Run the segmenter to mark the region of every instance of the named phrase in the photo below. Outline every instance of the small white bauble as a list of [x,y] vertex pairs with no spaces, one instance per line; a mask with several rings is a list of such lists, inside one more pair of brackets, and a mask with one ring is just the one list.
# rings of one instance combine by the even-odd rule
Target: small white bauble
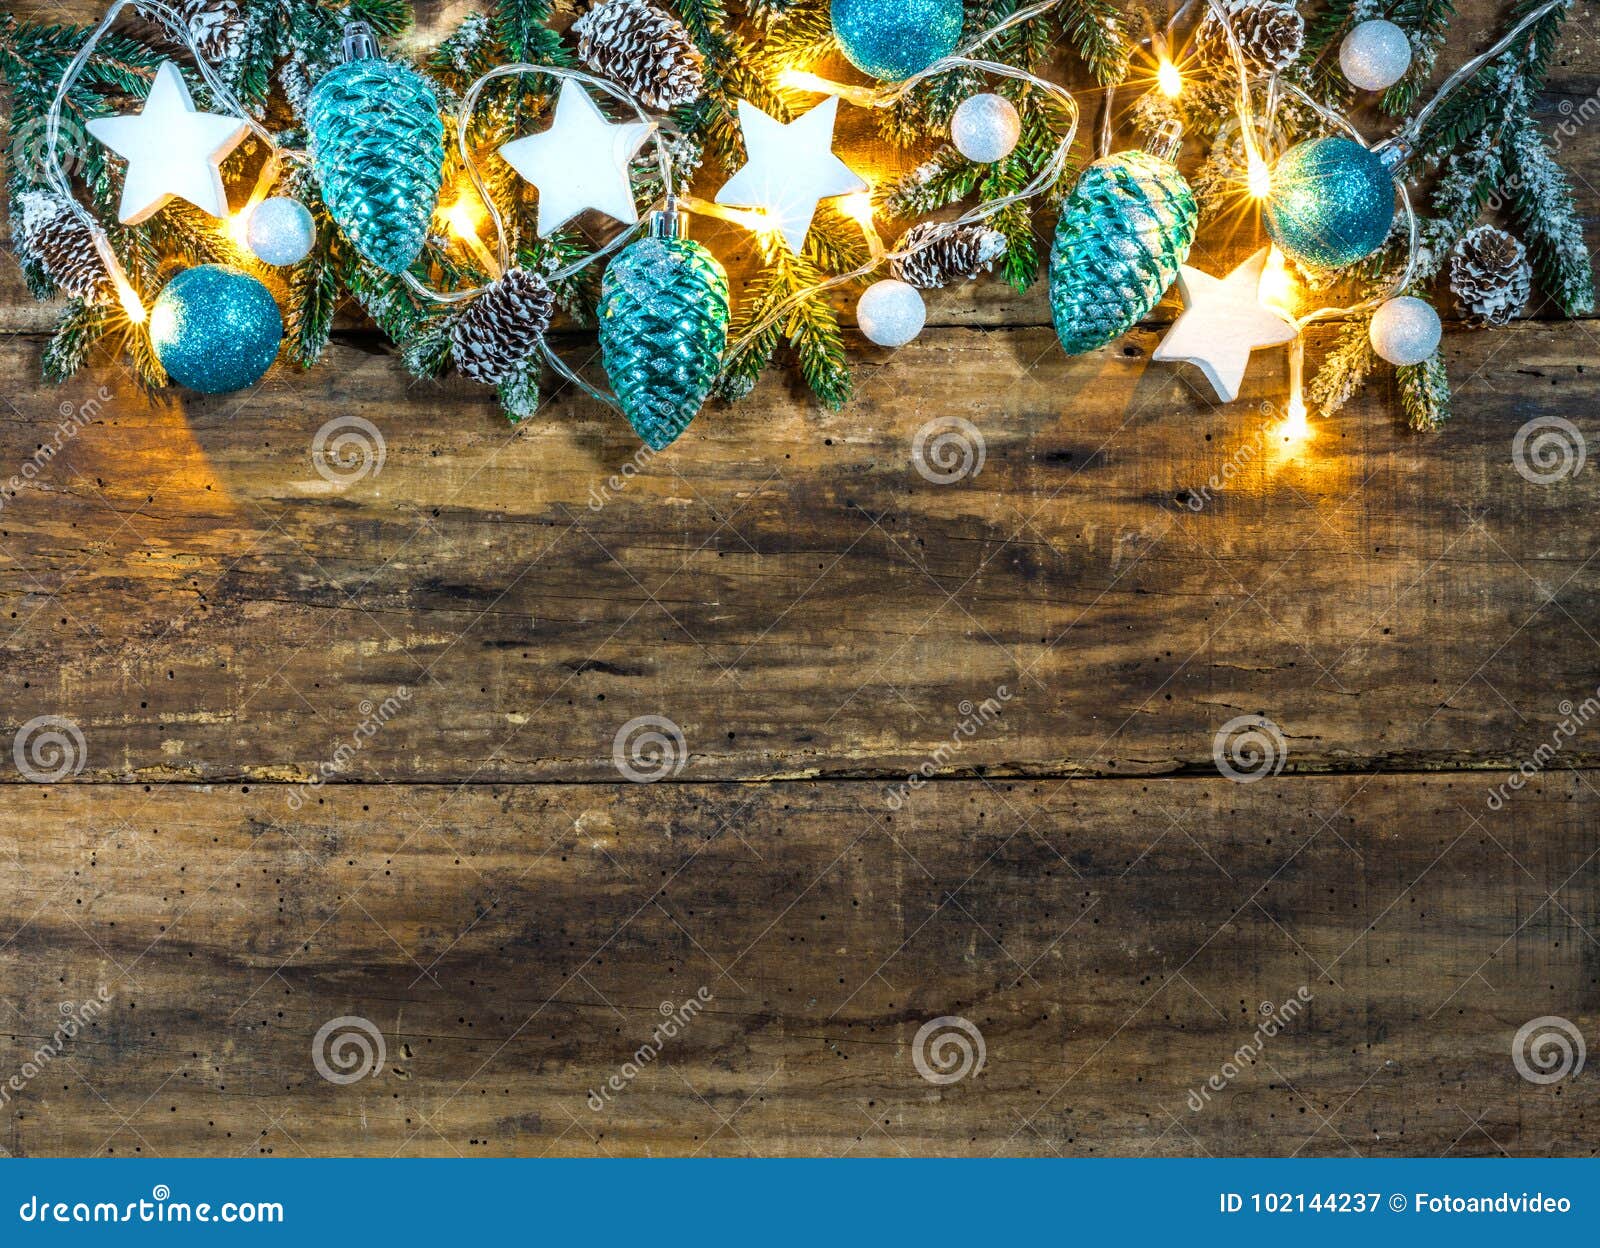
[[304,205],[293,199],[274,196],[265,200],[254,209],[247,224],[247,240],[250,250],[264,263],[275,266],[287,266],[299,263],[310,254],[316,239],[315,224],[312,215]]
[[1397,366],[1408,366],[1421,363],[1431,357],[1439,345],[1442,329],[1439,317],[1431,305],[1418,297],[1400,296],[1387,301],[1378,308],[1370,323],[1369,335],[1374,351],[1386,361]]
[[873,343],[887,347],[901,347],[916,338],[924,326],[926,315],[925,305],[919,291],[907,283],[892,279],[885,279],[874,283],[862,295],[856,307],[857,322],[862,333]]
[[1016,108],[1009,100],[997,94],[985,93],[969,97],[957,107],[951,121],[951,138],[958,151],[969,160],[980,163],[994,162],[1008,156],[1018,143],[1021,132],[1021,121]]
[[1383,90],[1399,81],[1410,67],[1412,48],[1404,32],[1398,25],[1383,19],[1370,19],[1357,24],[1342,41],[1339,56],[1341,69],[1348,80],[1356,87],[1371,91]]

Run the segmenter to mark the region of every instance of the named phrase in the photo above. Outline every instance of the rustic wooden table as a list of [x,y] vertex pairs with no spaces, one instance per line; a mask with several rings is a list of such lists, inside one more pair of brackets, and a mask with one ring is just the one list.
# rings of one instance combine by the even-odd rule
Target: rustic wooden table
[[[0,507],[3,740],[17,739],[0,788],[0,1051],[5,1149],[15,1154],[1528,1154],[1592,1152],[1600,1138],[1592,1076],[1530,1082],[1512,1056],[1523,1024],[1553,1015],[1593,1043],[1599,1018],[1600,746],[1592,725],[1563,737],[1600,682],[1595,468],[1540,486],[1513,469],[1512,434],[1539,415],[1600,429],[1597,325],[1531,318],[1496,333],[1447,332],[1456,420],[1433,437],[1405,433],[1388,376],[1298,448],[1263,436],[1285,380],[1282,351],[1261,354],[1238,404],[1208,403],[1193,372],[1149,363],[1157,325],[1075,360],[1056,346],[1041,291],[1018,299],[991,282],[946,292],[919,342],[894,354],[858,343],[860,395],[831,415],[774,375],[742,407],[709,409],[675,448],[611,488],[638,446],[614,417],[569,394],[513,432],[479,387],[412,383],[384,344],[353,329],[309,375],[281,368],[246,396],[143,395],[108,358],[58,390],[37,380],[50,309],[29,302],[10,264],[0,305],[0,464],[19,468],[74,410],[96,417]],[[914,469],[910,447],[927,422],[959,416],[982,434],[982,469],[938,485]],[[1582,113],[1599,86],[1593,12],[1579,6],[1541,114]],[[346,486],[314,470],[313,436],[355,416],[382,433],[382,466]],[[1258,783],[1220,775],[1214,746],[1238,716],[1267,717],[1282,739]],[[1588,215],[1600,208],[1600,145],[1582,125],[1562,149]],[[26,779],[51,763],[36,717],[59,717],[81,771],[54,785]],[[618,768],[616,740],[655,728],[668,755],[622,760],[661,781],[634,784]],[[1493,6],[1470,0],[1452,46],[1475,47]],[[1490,795],[1525,758],[1540,770],[1502,802]],[[67,1012],[87,1023],[40,1058]]]

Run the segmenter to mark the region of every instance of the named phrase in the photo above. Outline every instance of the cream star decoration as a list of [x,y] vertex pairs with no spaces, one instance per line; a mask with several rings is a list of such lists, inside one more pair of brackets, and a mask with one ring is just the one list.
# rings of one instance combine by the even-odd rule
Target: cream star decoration
[[716,203],[761,210],[770,217],[791,252],[801,252],[820,199],[867,190],[867,185],[830,150],[839,98],[831,96],[794,121],[783,124],[746,100],[738,101],[739,118],[749,159],[717,193]]
[[629,164],[651,134],[655,126],[640,122],[611,124],[584,89],[571,78],[563,81],[551,126],[541,133],[516,139],[500,148],[500,155],[539,192],[537,232],[546,236],[589,208],[597,210],[630,226],[639,220],[629,176]]
[[1252,349],[1284,344],[1294,339],[1299,331],[1280,313],[1261,304],[1259,290],[1270,249],[1262,248],[1220,280],[1188,265],[1181,266],[1178,282],[1185,309],[1164,337],[1152,356],[1157,361],[1187,361],[1199,367],[1223,403],[1236,400]]
[[174,198],[181,198],[216,217],[228,216],[229,206],[219,167],[247,135],[249,127],[240,118],[196,111],[188,86],[174,63],[168,61],[161,64],[140,114],[91,119],[86,126],[95,138],[128,161],[118,219],[129,226],[146,221]]

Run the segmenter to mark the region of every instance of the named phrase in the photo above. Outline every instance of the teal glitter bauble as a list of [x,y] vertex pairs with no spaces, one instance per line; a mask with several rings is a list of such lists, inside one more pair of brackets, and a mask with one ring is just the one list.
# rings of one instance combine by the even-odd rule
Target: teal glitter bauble
[[890,82],[903,81],[955,50],[962,30],[963,12],[961,0],[831,0],[831,26],[844,54],[855,67],[878,79]]
[[623,412],[642,440],[655,451],[670,445],[697,414],[718,374],[729,323],[728,277],[719,262],[700,244],[680,237],[647,237],[628,246],[609,264],[604,275],[598,309],[600,345],[603,365]]
[[388,273],[397,274],[409,268],[422,249],[441,183],[444,151],[437,96],[428,80],[411,67],[361,54],[325,74],[312,92],[306,109],[309,146],[322,195],[336,223],[364,258]]
[[274,361],[284,330],[278,306],[265,286],[251,275],[226,266],[207,264],[184,271],[167,283],[150,311],[149,333],[157,358],[172,380],[199,392],[213,394],[236,391],[257,383]]
[[1060,214],[1051,253],[1049,276],[1053,320],[1062,345],[1070,355],[1105,346],[1149,313],[1174,281],[1195,237],[1199,209],[1190,187],[1172,162],[1143,151],[1129,151],[1099,159],[1086,168]]
[[1338,268],[1350,265],[1377,250],[1387,238],[1394,218],[1395,191],[1390,173],[1378,156],[1352,139],[1325,136],[1299,143],[1282,155],[1272,169],[1270,192],[1265,204],[1264,223],[1269,236],[1287,256],[1311,267]]

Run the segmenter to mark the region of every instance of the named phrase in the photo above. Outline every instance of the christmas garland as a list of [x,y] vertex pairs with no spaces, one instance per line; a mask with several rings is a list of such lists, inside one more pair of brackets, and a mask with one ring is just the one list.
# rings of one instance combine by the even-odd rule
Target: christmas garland
[[[1289,347],[1291,419],[1339,410],[1383,359],[1395,365],[1409,423],[1431,429],[1448,416],[1449,394],[1428,289],[1443,279],[1471,324],[1504,325],[1538,288],[1571,317],[1592,311],[1592,276],[1567,181],[1532,114],[1569,0],[1516,0],[1500,39],[1421,102],[1452,15],[1449,0],[1189,1],[1172,13],[1122,12],[1103,0],[751,0],[736,17],[717,0],[600,0],[560,32],[547,0],[505,0],[471,16],[414,63],[379,43],[405,31],[411,12],[400,0],[118,0],[95,29],[0,19],[0,70],[11,93],[11,231],[31,290],[69,300],[43,363],[52,381],[72,375],[104,339],[121,345],[146,383],[224,392],[252,384],[278,359],[309,369],[327,347],[337,308],[352,295],[420,377],[456,370],[495,388],[512,421],[528,416],[549,381],[564,378],[617,407],[652,448],[669,445],[712,395],[740,399],[785,347],[820,400],[838,407],[851,393],[836,293],[857,288],[856,323],[874,343],[902,346],[922,329],[922,291],[992,270],[1021,290],[1048,268],[1053,321],[1068,352],[1101,348],[1148,314],[1175,282],[1186,305],[1155,358],[1196,363],[1224,402],[1235,397],[1253,348]],[[871,109],[886,139],[932,152],[909,176],[872,188],[832,145],[839,106]],[[1185,264],[1197,231],[1239,209],[1259,214],[1273,244],[1220,278]],[[1099,158],[1074,168],[1080,102],[1044,74],[1063,41],[1084,61],[1100,96]],[[685,235],[687,212],[724,218],[752,231],[758,264],[736,293],[713,253]],[[547,333],[555,317],[598,328],[605,390],[563,364]],[[1369,144],[1345,115],[1362,92],[1374,92],[1393,133]],[[1304,327],[1324,319],[1337,325],[1331,349],[1304,385]],[[1112,152],[1113,122],[1128,118],[1143,136],[1142,148]],[[815,75],[839,55],[870,82],[845,84]],[[1049,258],[1039,255],[1035,223],[1057,215]],[[1188,179],[1174,164],[1179,137],[1201,161]],[[1479,218],[1496,197],[1513,232]],[[892,246],[878,231],[900,221]]]

